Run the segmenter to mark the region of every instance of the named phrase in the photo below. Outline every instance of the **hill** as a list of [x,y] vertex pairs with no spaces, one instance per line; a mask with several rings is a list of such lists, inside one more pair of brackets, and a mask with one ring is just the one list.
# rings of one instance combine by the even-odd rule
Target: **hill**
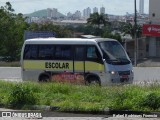
[[[32,17],[47,17],[47,9],[42,9],[44,10],[39,10],[29,14],[25,14],[25,16]],[[66,16],[61,13],[59,11],[57,14],[58,19],[60,17],[64,17]]]

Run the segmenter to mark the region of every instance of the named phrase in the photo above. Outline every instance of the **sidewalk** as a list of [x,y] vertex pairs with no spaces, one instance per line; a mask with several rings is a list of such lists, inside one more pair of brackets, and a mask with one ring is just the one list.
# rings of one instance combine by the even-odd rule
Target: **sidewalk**
[[0,111],[16,111],[12,109],[3,108],[0,108]]
[[160,58],[145,58],[143,59],[142,59],[137,62],[137,66],[140,67],[160,67]]

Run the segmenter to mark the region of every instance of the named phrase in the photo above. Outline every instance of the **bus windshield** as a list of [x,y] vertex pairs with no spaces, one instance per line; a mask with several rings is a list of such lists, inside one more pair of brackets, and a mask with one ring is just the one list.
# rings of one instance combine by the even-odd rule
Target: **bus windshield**
[[100,42],[99,45],[103,53],[103,57],[106,61],[107,63],[112,64],[118,64],[116,65],[123,64],[129,64],[130,62],[128,55],[126,53],[122,47],[118,42],[114,41],[103,41],[105,42]]

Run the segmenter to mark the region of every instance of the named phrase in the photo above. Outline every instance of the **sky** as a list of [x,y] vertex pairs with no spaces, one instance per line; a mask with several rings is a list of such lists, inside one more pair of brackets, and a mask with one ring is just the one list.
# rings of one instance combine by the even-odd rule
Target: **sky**
[[[50,8],[57,8],[59,12],[60,12],[65,15],[69,12],[73,13],[78,10],[82,12],[84,8],[90,7],[93,12],[93,7],[97,7],[98,9],[103,6],[104,8],[105,6],[105,13],[108,14],[121,15],[125,15],[127,11],[129,13],[134,13],[134,2],[135,0],[0,0],[0,6],[4,6],[6,2],[10,2],[12,6],[15,11],[15,13],[19,13],[26,14],[34,12],[40,10]],[[144,13],[149,13],[149,0],[144,0]],[[137,2],[137,11],[139,11],[139,0],[136,0]]]

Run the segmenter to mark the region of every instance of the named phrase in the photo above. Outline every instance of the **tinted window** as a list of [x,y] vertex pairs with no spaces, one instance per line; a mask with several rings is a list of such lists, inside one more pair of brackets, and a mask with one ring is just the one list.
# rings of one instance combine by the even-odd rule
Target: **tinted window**
[[33,60],[31,59],[47,60],[55,60],[53,59],[60,60],[72,60],[73,56],[72,58],[72,51],[71,46],[60,46],[62,45],[58,46],[60,45],[55,46],[51,45],[27,45],[25,46],[24,55],[24,59],[29,59]]
[[36,45],[27,45],[25,46],[24,55],[24,59],[37,59],[37,54],[38,56],[37,51],[38,53],[37,49],[38,51],[38,46]]
[[74,46],[76,47],[75,50],[75,60],[81,61],[84,60],[84,54],[85,54],[84,50],[84,46]]
[[54,49],[53,45],[39,45],[39,57],[38,55],[39,59],[46,60],[52,60],[53,59]]
[[95,47],[97,46],[88,46],[87,49],[87,54],[86,59],[92,61],[101,61],[101,56],[97,48]]
[[97,59],[98,58],[96,52],[96,48],[94,46],[91,46],[87,47],[87,59]]
[[55,59],[60,60],[72,60],[72,51],[71,46],[55,46]]

